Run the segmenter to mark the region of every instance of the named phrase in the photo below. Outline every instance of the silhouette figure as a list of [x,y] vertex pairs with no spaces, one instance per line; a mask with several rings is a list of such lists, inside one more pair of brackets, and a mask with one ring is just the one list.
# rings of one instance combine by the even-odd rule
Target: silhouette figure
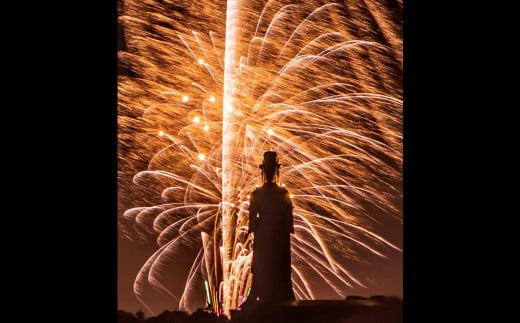
[[263,154],[263,162],[259,166],[262,170],[263,185],[255,189],[251,194],[249,210],[249,233],[253,233],[253,254],[252,267],[253,279],[250,293],[246,302],[250,304],[279,305],[289,303],[295,299],[292,287],[291,272],[290,235],[294,232],[293,223],[292,202],[288,191],[279,185],[279,165],[276,152],[268,151]]

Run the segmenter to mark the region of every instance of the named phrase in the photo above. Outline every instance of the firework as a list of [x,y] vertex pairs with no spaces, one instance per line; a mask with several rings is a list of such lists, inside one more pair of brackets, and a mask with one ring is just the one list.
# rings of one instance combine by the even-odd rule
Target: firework
[[[124,29],[125,47],[119,53],[121,70],[118,83],[120,208],[125,210],[120,222],[139,224],[134,230],[122,224],[123,234],[132,237],[153,233],[157,237],[158,249],[143,266],[136,280],[135,291],[145,305],[144,290],[150,286],[165,293],[183,310],[192,311],[205,303],[216,312],[227,314],[245,300],[251,283],[250,267],[252,250],[247,232],[248,195],[261,181],[258,166],[264,151],[274,149],[282,162],[281,181],[293,195],[295,233],[292,240],[293,286],[297,299],[319,298],[318,282],[324,282],[332,292],[342,298],[353,285],[364,286],[364,277],[354,277],[348,265],[362,260],[365,253],[384,258],[389,250],[400,251],[400,247],[384,236],[380,225],[387,217],[401,223],[402,179],[402,70],[401,3],[388,1],[335,3],[328,1],[230,1],[220,3],[190,2],[171,4],[155,1],[125,1],[120,10],[119,20]],[[183,286],[167,283],[172,275],[182,276]],[[189,264],[178,264],[180,258],[191,257]]]

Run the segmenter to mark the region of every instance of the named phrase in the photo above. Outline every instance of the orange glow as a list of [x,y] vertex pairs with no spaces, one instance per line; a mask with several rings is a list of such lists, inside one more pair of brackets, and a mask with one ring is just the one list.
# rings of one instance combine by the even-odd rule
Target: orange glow
[[[281,160],[280,179],[291,188],[290,199],[294,198],[295,228],[293,254],[295,259],[293,277],[297,299],[313,299],[321,294],[316,282],[323,278],[331,292],[343,298],[350,289],[372,284],[362,274],[350,272],[349,265],[367,255],[384,258],[389,252],[400,251],[400,242],[393,242],[378,225],[388,219],[402,223],[402,158],[403,146],[402,117],[402,36],[399,24],[402,1],[393,2],[397,8],[389,8],[369,2],[313,1],[249,0],[226,0],[225,8],[213,1],[193,1],[189,12],[202,14],[205,20],[184,24],[167,4],[135,0],[121,0],[125,3],[118,18],[124,28],[127,49],[118,52],[119,61],[132,68],[130,73],[118,76],[118,125],[121,130],[117,160],[122,161],[121,180],[120,195],[132,197],[137,184],[139,199],[124,204],[128,209],[119,211],[126,221],[157,232],[158,249],[142,268],[134,286],[136,295],[145,295],[149,286],[183,302],[174,305],[185,311],[195,302],[192,291],[201,286],[196,277],[207,277],[212,304],[226,312],[238,306],[237,295],[244,295],[251,282],[247,275],[252,255],[247,233],[248,200],[261,177],[259,164],[266,149],[273,146]],[[181,254],[187,239],[177,239],[173,214],[184,214],[188,223],[214,223],[215,227],[207,230],[207,249],[200,251],[201,258],[214,266],[199,266],[180,290],[166,290],[162,282],[170,278],[164,264],[173,263],[170,255]],[[153,206],[141,201],[162,201]],[[233,202],[243,201],[230,211]],[[164,189],[157,197],[156,187]],[[159,184],[149,188],[150,180]],[[181,227],[189,234],[190,226]]]

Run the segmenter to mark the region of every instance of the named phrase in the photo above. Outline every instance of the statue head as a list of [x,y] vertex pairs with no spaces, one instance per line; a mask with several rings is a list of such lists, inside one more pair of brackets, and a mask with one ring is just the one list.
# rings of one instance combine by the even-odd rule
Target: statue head
[[262,164],[258,165],[262,169],[263,181],[266,182],[273,182],[273,181],[277,182],[279,175],[279,169],[282,164],[279,164],[276,152],[269,150],[264,153]]

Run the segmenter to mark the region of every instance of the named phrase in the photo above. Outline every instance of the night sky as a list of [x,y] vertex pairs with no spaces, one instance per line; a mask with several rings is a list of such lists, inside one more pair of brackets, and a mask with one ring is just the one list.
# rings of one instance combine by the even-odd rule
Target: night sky
[[[133,284],[139,270],[158,248],[155,235],[123,218],[123,213],[130,208],[140,206],[151,206],[161,202],[161,185],[152,182],[144,186],[137,185],[132,181],[135,174],[146,169],[152,157],[164,145],[164,141],[155,134],[156,127],[141,117],[148,104],[153,101],[143,85],[135,95],[122,95],[118,115],[125,120],[124,126],[118,128],[119,143],[118,180],[118,213],[119,224],[118,247],[118,308],[130,312],[146,309],[134,295]],[[225,1],[207,3],[201,2],[181,1],[174,5],[151,1],[150,4],[136,5],[131,1],[118,0],[119,16],[145,17],[142,11],[157,12],[166,9],[162,14],[170,14],[178,24],[169,25],[158,18],[140,27],[144,34],[168,42],[166,38],[161,38],[160,27],[166,27],[178,32],[187,34],[192,30],[200,31],[211,30],[221,35],[225,35]],[[354,276],[365,277],[367,284],[366,288],[355,286],[344,290],[344,296],[351,295],[369,296],[374,295],[403,296],[403,253],[389,248],[385,252],[386,258],[360,253],[357,260],[346,265]],[[173,80],[163,81],[159,72],[153,82],[163,83],[184,90],[181,85],[183,79],[191,77],[183,67],[192,59],[174,48],[171,55],[172,61],[165,76]],[[374,212],[373,216],[380,219],[376,226],[383,229],[378,232],[398,247],[403,249],[403,221]],[[146,80],[143,70],[130,58],[123,55],[120,59],[118,74],[122,77]],[[155,312],[146,314],[157,314],[165,310],[172,310],[178,308],[172,299],[158,293],[150,293],[145,301]],[[118,26],[118,49],[120,53],[133,53],[135,33],[121,23]],[[372,5],[385,7],[387,12],[393,13],[393,18],[385,21],[390,24],[398,24],[403,3],[390,1],[373,1]],[[364,30],[364,25],[352,25],[348,31],[362,39],[365,32],[375,41],[388,42],[384,35]],[[361,8],[359,12],[366,12],[362,3],[353,2],[348,12],[356,12],[357,6]],[[188,266],[191,260],[183,257],[176,259],[179,268]],[[325,292],[317,296],[321,299],[338,299],[337,295]],[[397,201],[398,214],[402,216],[402,201]],[[402,191],[402,183],[398,182],[393,184]],[[314,1],[319,4],[332,1]],[[157,66],[161,67],[159,58]],[[175,279],[172,274],[173,284]]]

